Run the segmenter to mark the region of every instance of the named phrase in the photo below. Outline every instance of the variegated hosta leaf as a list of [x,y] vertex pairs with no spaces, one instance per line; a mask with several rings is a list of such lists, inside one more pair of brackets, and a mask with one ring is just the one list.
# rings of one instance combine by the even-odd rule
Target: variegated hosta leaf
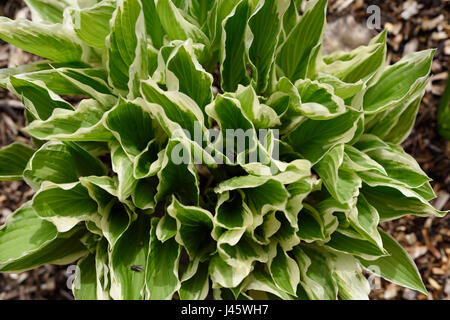
[[422,281],[418,270],[413,261],[406,251],[390,236],[381,230],[380,233],[383,241],[383,245],[389,254],[390,255],[373,260],[367,261],[368,260],[359,259],[363,266],[372,272],[390,281],[409,288],[428,294],[428,293]]
[[33,155],[35,151],[30,147],[26,145],[19,143],[14,143],[4,148],[0,149],[0,180],[23,180],[23,172],[29,160]]
[[306,10],[302,16],[299,23],[290,31],[285,40],[281,45],[278,50],[276,61],[279,73],[294,82],[299,79],[304,79],[315,67],[315,60],[320,49],[321,45],[321,40],[325,25],[325,15],[327,0],[314,0],[308,2]]
[[80,259],[77,265],[77,271],[75,275],[76,277],[73,286],[73,291],[74,297],[78,300],[97,300],[97,275],[95,263],[95,254],[90,254],[86,257]]
[[31,22],[27,20],[11,20],[5,17],[0,17],[0,38],[26,51],[57,62],[71,62],[84,60],[84,50],[82,45],[73,32],[63,24],[47,24],[35,22]]
[[30,9],[32,14],[33,21],[44,22],[59,23],[63,23],[63,18],[64,10],[69,7],[73,7],[77,6],[77,0],[25,0],[25,2]]
[[149,243],[149,248],[147,258],[145,275],[146,293],[146,298],[153,300],[157,300],[170,299],[173,295],[180,287],[180,281],[178,277],[178,265],[180,257],[181,248],[175,239],[170,239],[164,242],[159,241],[156,235],[156,231],[158,219],[154,218],[151,222],[150,238]]
[[107,68],[109,75],[111,85],[120,91],[126,94],[130,93],[131,97],[136,97],[139,90],[139,80],[147,78],[148,72],[148,65],[146,35],[146,30],[141,0],[120,0],[114,13],[111,19],[111,31],[106,40],[106,45],[108,49],[107,62]]
[[176,48],[167,59],[166,66],[166,84],[168,89],[183,92],[194,100],[203,110],[206,105],[210,103],[212,99],[212,93],[211,88],[213,81],[212,76],[203,69],[194,54],[191,41],[187,41],[182,45]]
[[40,190],[33,199],[33,206],[38,216],[55,224],[60,232],[66,232],[74,227],[81,221],[91,221],[99,226],[101,217],[98,213],[98,207],[96,202],[92,200],[86,188],[79,183],[61,184],[56,184],[47,182],[42,185]]
[[232,11],[222,24],[222,34],[220,58],[221,60],[221,85],[224,90],[229,91],[236,91],[238,84],[243,84],[245,85],[249,83],[249,78],[246,67],[245,38],[247,25],[246,24],[250,10],[248,1],[240,1],[239,3]]
[[[110,294],[112,298],[123,300],[143,300],[146,296],[145,288],[146,282],[146,273],[148,270],[147,261],[152,257],[148,257],[150,233],[150,217],[147,215],[140,215],[130,226],[127,230],[118,240],[109,253],[109,264],[111,275],[111,285]],[[152,246],[150,239],[150,247]]]
[[193,40],[193,42],[204,44],[208,44],[208,39],[204,33],[200,29],[200,28],[191,23],[186,19],[183,16],[179,8],[178,8],[169,0],[156,0],[156,10],[158,14],[161,23],[170,40],[188,40],[189,38]]
[[251,33],[251,44],[248,50],[249,59],[254,67],[253,73],[256,80],[255,88],[258,93],[265,92],[269,84],[271,73],[274,72],[275,65],[274,61],[275,53],[280,34],[283,16],[288,7],[289,2],[285,0],[281,0],[267,1],[260,1],[258,6],[254,11],[248,22],[249,29]]
[[307,119],[301,123],[295,130],[288,135],[287,140],[296,152],[313,163],[317,163],[319,161],[334,147],[339,144],[350,142],[356,133],[358,120],[362,115],[358,112],[350,110],[345,113],[345,114],[329,120],[322,120],[324,121]]
[[59,109],[73,110],[73,107],[59,96],[49,89],[43,84],[13,76],[9,76],[8,88],[18,96],[22,101],[26,109],[37,119],[46,120],[51,117],[54,110]]
[[110,34],[110,28],[109,24],[116,6],[116,1],[106,0],[108,1],[102,1],[93,7],[82,9],[74,9],[71,11],[72,21],[76,33],[78,38],[89,46],[102,49],[106,49],[105,38]]
[[105,109],[95,100],[86,100],[81,101],[76,110],[56,109],[48,119],[44,121],[40,120],[35,120],[26,127],[25,131],[35,138],[43,140],[78,141],[110,141],[113,135],[106,129],[101,121],[104,115]]
[[76,228],[66,233],[59,233],[53,224],[39,218],[30,203],[26,203],[8,218],[6,223],[0,230],[0,267],[0,272],[12,272],[16,273],[32,269],[45,263],[67,264],[77,260],[77,259],[85,254],[86,250],[80,240],[86,232],[81,228]]
[[386,32],[382,32],[367,44],[349,52],[337,52],[324,56],[321,52],[327,0],[281,0],[26,0],[34,21],[0,18],[0,38],[24,50],[50,60],[0,70],[0,86],[13,92],[25,106],[26,131],[31,137],[34,148],[17,142],[0,150],[0,180],[23,180],[36,191],[33,199],[14,212],[0,228],[0,272],[22,272],[47,263],[64,264],[77,262],[73,292],[76,299],[301,299],[367,299],[370,289],[362,268],[403,286],[426,292],[415,265],[398,243],[378,228],[380,222],[412,214],[420,216],[445,216],[428,202],[436,197],[426,172],[400,146],[412,128],[428,79],[434,50],[410,54],[392,66],[386,66]]
[[106,173],[106,169],[100,161],[78,146],[74,143],[54,142],[48,142],[32,155],[24,171],[23,175],[28,184],[37,188],[43,181],[49,181],[58,184],[72,183],[77,182],[80,176],[103,175]]
[[384,65],[386,52],[386,36],[387,32],[383,31],[380,35],[373,39],[368,46],[362,46],[350,52],[337,51],[330,55],[323,58],[323,64],[318,69],[318,70],[335,77],[340,80],[346,83],[355,83],[361,80],[365,82],[371,79],[382,66]]

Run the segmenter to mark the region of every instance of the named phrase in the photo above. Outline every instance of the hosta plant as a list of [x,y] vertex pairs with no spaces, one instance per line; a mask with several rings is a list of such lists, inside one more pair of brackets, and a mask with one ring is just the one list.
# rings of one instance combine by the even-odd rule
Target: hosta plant
[[[10,216],[0,231],[0,271],[16,273],[49,263],[77,265],[73,290],[77,299],[273,299],[367,299],[370,287],[363,270],[374,273],[397,284],[427,293],[416,267],[402,247],[378,226],[380,222],[412,214],[417,216],[442,215],[428,203],[435,197],[429,178],[400,145],[410,132],[427,82],[434,52],[430,50],[407,55],[393,66],[386,65],[386,32],[382,32],[367,45],[348,52],[322,53],[322,36],[325,28],[326,0],[310,0],[303,9],[299,0],[64,0],[25,0],[32,12],[32,21],[0,17],[0,38],[45,60],[0,71],[0,84],[22,100],[28,125],[22,130],[32,138],[33,146],[15,143],[0,150],[0,179],[23,180],[36,191],[34,197]],[[77,96],[81,102],[71,105],[69,96]]]

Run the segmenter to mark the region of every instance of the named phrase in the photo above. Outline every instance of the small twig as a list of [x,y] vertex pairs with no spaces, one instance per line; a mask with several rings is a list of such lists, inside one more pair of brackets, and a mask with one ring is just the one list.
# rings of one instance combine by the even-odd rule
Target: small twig
[[10,108],[17,109],[24,109],[24,107],[22,103],[18,101],[12,100],[3,101],[5,100],[1,101],[0,102],[0,108],[6,109]]
[[433,255],[435,258],[439,260],[441,258],[441,254],[440,253],[434,246],[431,242],[429,237],[428,232],[426,229],[423,229],[422,232],[426,245],[428,249]]

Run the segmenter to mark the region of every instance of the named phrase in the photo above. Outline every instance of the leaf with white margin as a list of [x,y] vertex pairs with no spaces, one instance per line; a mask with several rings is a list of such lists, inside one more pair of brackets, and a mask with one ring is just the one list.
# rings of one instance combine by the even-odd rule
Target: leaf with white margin
[[119,143],[115,142],[111,144],[111,148],[112,168],[115,173],[117,173],[118,179],[118,190],[117,194],[120,201],[124,201],[126,199],[132,194],[135,189],[137,182],[133,175],[133,163],[128,157],[122,148]]
[[349,52],[337,51],[329,55],[324,57],[318,69],[320,71],[331,75],[347,83],[355,83],[361,80],[366,81],[372,78],[385,63],[386,49],[386,39],[387,31],[385,30],[371,40],[368,46],[361,46]]
[[353,146],[362,152],[368,153],[367,152],[379,149],[388,149],[389,145],[381,139],[378,137],[372,134],[363,134]]
[[[160,182],[157,188],[157,193],[154,199],[158,202],[169,195],[174,194],[184,203],[198,205],[200,191],[199,190],[199,179],[193,163],[190,151],[181,141],[170,140],[166,148],[164,156],[161,165],[161,169],[157,175],[160,181]],[[179,182],[182,180],[185,184],[183,188],[179,188]],[[177,163],[176,158],[181,159],[180,163]],[[184,156],[180,156],[181,152]],[[186,164],[184,160],[188,160]]]
[[366,239],[357,232],[350,228],[345,228],[341,227],[331,235],[331,240],[325,244],[326,247],[331,248],[337,251],[350,254],[356,256],[371,260],[375,259],[378,257],[387,255],[386,251],[382,246],[381,249],[378,245],[374,244]]
[[141,153],[147,146],[150,141],[155,137],[153,120],[150,113],[137,104],[124,100],[121,98],[116,106],[108,112],[104,118],[104,125],[114,136],[120,143],[123,150],[132,157],[135,157]]
[[308,79],[300,80],[295,81],[295,86],[298,90],[301,100],[300,110],[302,114],[308,118],[316,120],[325,120],[334,118],[345,113],[346,109],[344,100],[338,96],[334,94],[334,88],[327,84],[322,84],[316,81],[312,81]]
[[230,94],[226,94],[239,100],[241,108],[247,117],[251,120],[254,125],[256,129],[263,129],[272,128],[281,124],[279,118],[273,108],[259,102],[258,97],[255,91],[252,86],[245,87],[241,85],[238,85],[237,92]]
[[388,175],[384,167],[366,154],[366,153],[360,151],[354,147],[350,145],[344,145],[344,156],[343,161],[341,167],[346,170],[349,171],[361,172],[362,171],[377,171],[384,175]]
[[69,7],[73,7],[77,5],[77,0],[25,0],[25,2],[30,9],[32,14],[32,20],[37,22],[58,23],[62,23],[64,10]]
[[7,218],[6,222],[0,229],[0,267],[9,263],[19,260],[29,254],[36,251],[56,238],[58,234],[56,227],[50,222],[40,219],[36,214],[32,207],[30,202],[27,202]]
[[190,262],[186,270],[183,274],[181,281],[181,286],[179,290],[178,290],[181,300],[203,300],[207,297],[209,290],[209,275],[208,270],[209,266],[208,262],[200,263],[198,259]]
[[70,183],[77,182],[79,177],[84,176],[97,175],[101,176],[107,173],[106,167],[96,158],[80,147],[73,144],[68,144],[57,141],[50,141],[45,144],[38,150],[34,154],[30,159],[23,173],[25,181],[32,187],[37,188],[44,181],[49,181],[58,184]]
[[409,101],[416,94],[417,88],[421,87],[427,80],[431,68],[431,64],[435,50],[426,50],[420,52],[409,54],[393,65],[386,68],[375,84],[368,88],[364,97],[364,110],[366,114],[376,113],[401,106],[405,101]]
[[370,185],[384,185],[389,186],[396,184],[410,188],[417,188],[432,180],[423,172],[423,171],[415,159],[411,156],[404,152],[402,148],[391,144],[388,148],[374,150],[367,152],[366,154],[385,168],[387,175],[384,175],[377,172],[361,172],[360,175],[364,182]]
[[129,203],[122,204],[116,200],[117,192],[116,181],[109,177],[104,176],[102,177],[91,176],[89,177],[81,177],[80,180],[81,184],[86,188],[90,196],[98,205],[98,211],[101,217],[97,223],[100,230],[100,234],[108,240],[109,244],[113,247],[117,241],[128,228],[134,217],[132,212],[130,212]]
[[257,214],[263,215],[272,210],[285,211],[289,194],[285,188],[282,183],[274,180],[270,180],[258,187],[246,189],[245,193],[248,200],[247,201],[251,209],[256,211]]
[[48,182],[44,182],[39,190],[33,198],[33,207],[39,217],[55,224],[59,232],[65,232],[70,230],[82,221],[92,221],[99,225],[100,217],[98,213],[98,206],[96,202],[92,200],[86,188],[79,183],[63,184],[58,185]]
[[190,15],[191,16],[195,19],[202,29],[203,30],[206,25],[208,18],[213,7],[215,2],[214,0],[200,0],[196,1],[188,1],[188,3],[187,3],[189,7],[188,11]]
[[270,244],[274,240],[273,236],[277,234],[280,229],[282,225],[280,221],[276,217],[276,212],[267,213],[263,218],[261,223],[259,214],[253,212],[254,214],[253,224],[250,226],[252,238],[255,242],[261,245],[266,245]]
[[[142,82],[141,91],[142,95],[148,103],[143,103],[143,107],[147,109],[153,115],[158,119],[160,125],[166,132],[168,136],[173,135],[177,129],[183,129],[190,133],[191,137],[195,136],[196,124],[204,124],[204,117],[202,111],[196,103],[188,96],[180,92],[166,91],[162,90],[158,86],[152,79]],[[178,123],[179,127],[173,126]]]
[[143,300],[145,297],[145,290],[146,274],[144,271],[147,264],[147,257],[149,245],[150,229],[150,216],[141,213],[136,220],[132,223],[128,229],[118,240],[110,252],[111,287],[110,292],[111,297],[116,300]]
[[30,123],[24,130],[36,139],[47,140],[72,141],[110,141],[113,135],[105,128],[101,122],[104,112],[104,108],[95,100],[86,99],[81,101],[79,105],[75,111],[62,109],[56,109],[50,117],[46,120],[36,120]]
[[80,300],[97,300],[97,275],[95,265],[95,254],[90,254],[78,261],[77,268],[75,274],[75,278],[72,289],[75,299]]
[[274,65],[274,59],[284,14],[289,6],[289,0],[264,0],[259,3],[248,20],[248,26],[251,33],[251,43],[248,52],[249,58],[253,72],[254,85],[257,92],[260,93],[265,92],[268,86],[270,73]]
[[[241,0],[215,0],[214,4],[210,14],[207,19],[208,31],[209,36],[211,40],[211,50],[214,51],[219,49],[222,36],[222,28],[223,22],[232,12],[235,7],[239,4]],[[216,63],[216,61],[213,62]]]
[[108,71],[109,79],[112,86],[126,94],[130,93],[130,97],[138,95],[139,86],[138,79],[144,79],[148,76],[146,30],[141,0],[119,0],[111,20],[111,24],[110,33],[106,39],[106,45],[108,49],[106,66]]
[[279,288],[289,294],[295,296],[297,287],[300,281],[300,274],[298,266],[296,262],[279,246],[277,246],[277,253],[275,257],[268,263],[268,268],[271,275],[274,281]]
[[4,148],[0,149],[0,180],[23,180],[23,173],[29,160],[35,152],[35,150],[28,146],[24,144],[16,142]]
[[146,30],[148,36],[151,40],[151,43],[154,48],[159,49],[163,46],[164,42],[165,31],[161,23],[156,7],[155,0],[147,0],[142,2],[144,15],[145,18]]
[[[258,147],[260,146],[256,131],[253,124],[243,111],[238,100],[230,97],[220,95],[216,97],[214,102],[207,106],[206,113],[212,118],[217,121],[220,128],[220,136],[222,145],[226,148],[225,152],[227,156],[228,161],[242,163],[256,162],[255,160],[247,162],[245,158],[250,157],[256,158],[258,155],[260,156]],[[238,139],[242,137],[246,139]]]
[[181,45],[175,48],[167,59],[166,66],[166,83],[168,90],[183,92],[194,100],[203,111],[205,106],[211,102],[213,97],[212,92],[212,87],[213,79],[210,73],[205,71],[195,56],[191,40],[187,40]]
[[345,203],[350,201],[359,194],[359,190],[362,185],[362,181],[355,172],[341,169],[344,158],[344,145],[342,144],[331,149],[314,167],[314,169],[320,177],[328,191],[335,199],[342,203]]
[[95,266],[97,277],[97,300],[107,300],[111,299],[109,292],[110,286],[111,285],[109,263],[109,253],[108,244],[106,240],[102,238],[97,244],[95,255]]
[[75,109],[71,105],[46,87],[44,83],[37,83],[33,81],[24,80],[14,76],[10,76],[9,79],[8,89],[12,91],[22,102],[27,110],[33,114],[37,119],[47,120],[57,108],[71,110]]
[[303,207],[303,201],[312,191],[320,190],[321,186],[321,180],[317,180],[316,178],[309,178],[308,178],[297,181],[287,186],[287,190],[290,195],[287,202],[286,209],[285,213],[288,220],[293,228],[298,228],[298,215]]
[[173,218],[170,216],[165,214],[159,221],[156,228],[156,236],[158,240],[164,243],[166,241],[174,237],[177,233],[177,221]]
[[4,68],[0,70],[0,87],[6,88],[6,82],[10,76],[18,75],[23,74],[27,74],[42,71],[46,71],[50,70],[54,68],[65,67],[82,68],[88,66],[83,63],[79,62],[65,63],[59,63],[53,62],[46,60],[41,60],[35,62],[15,67],[8,68]]
[[229,230],[243,230],[249,226],[252,222],[252,213],[250,209],[244,201],[244,195],[242,191],[237,190],[236,192],[231,192],[226,191],[218,195],[218,199],[215,212],[214,221],[214,225]]
[[151,225],[149,245],[145,275],[146,277],[146,298],[152,300],[156,300],[171,299],[173,295],[180,287],[180,281],[178,278],[178,266],[180,257],[181,249],[177,242],[173,239],[166,240],[164,243],[159,241],[156,235],[157,226],[159,219],[153,218],[151,221]]
[[369,283],[362,272],[361,266],[359,264],[357,259],[350,255],[333,252],[329,252],[329,259],[331,262],[333,271],[333,277],[335,280],[338,287],[338,294],[341,299],[346,300],[369,300],[368,296],[371,289]]
[[278,68],[278,73],[285,76],[293,82],[306,77],[311,57],[318,44],[320,44],[325,26],[326,8],[327,0],[313,0],[308,2],[304,13],[300,20],[287,36],[278,51],[276,61]]
[[280,40],[284,40],[285,38],[290,32],[297,24],[300,18],[300,17],[299,13],[301,8],[302,2],[302,0],[289,0],[289,6],[285,13],[283,17],[282,32],[283,32],[281,36],[280,35]]
[[162,161],[164,156],[164,150],[159,151],[159,148],[155,139],[154,139],[149,142],[147,146],[135,159],[134,164],[133,173],[136,179],[142,179],[154,176],[160,170]]
[[292,132],[288,136],[286,141],[290,143],[294,150],[299,153],[302,157],[307,159],[314,164],[321,160],[332,148],[340,144],[347,143],[352,140],[358,128],[357,124],[362,114],[356,111],[349,110],[348,112],[333,119],[320,121],[316,120],[308,119],[304,121]]
[[[242,232],[234,230],[228,230],[221,235],[217,241],[217,250],[222,261],[232,270],[233,278],[232,282],[237,284],[247,277],[253,269],[254,263],[258,261],[265,263],[269,260],[268,249],[254,242],[250,234],[246,233],[242,234]],[[219,282],[222,286],[226,287],[224,284]]]
[[99,207],[99,212],[103,215],[103,210],[107,209],[111,205],[111,201],[113,201],[117,196],[117,179],[106,176],[88,176],[86,177],[80,177],[79,180],[82,185],[87,189],[90,196],[94,201],[96,201]]
[[112,248],[127,230],[129,228],[132,221],[132,212],[124,205],[116,201],[110,209],[102,217],[100,224],[102,232],[104,236],[108,241]]
[[378,225],[380,220],[378,212],[374,207],[370,205],[362,194],[360,194],[357,201],[356,208],[352,208],[349,212],[348,218],[352,227],[359,233],[369,241],[376,245],[381,249],[383,248],[383,245],[381,237],[378,231]]
[[16,78],[22,80],[31,82],[37,85],[43,84],[54,93],[61,95],[85,95],[95,100],[107,111],[116,104],[117,98],[113,92],[113,89],[109,86],[105,69],[89,68],[82,64],[63,64],[53,63],[43,70],[32,71],[17,74]]
[[382,257],[376,260],[367,261],[359,258],[360,263],[368,270],[396,284],[413,289],[428,295],[427,290],[422,282],[420,274],[415,264],[409,255],[391,236],[384,232],[380,231],[384,246],[389,254],[388,256]]
[[177,233],[175,239],[187,252],[191,260],[198,258],[202,261],[208,257],[215,249],[216,244],[211,237],[211,232],[213,228],[213,217],[210,212],[199,207],[190,206],[186,206],[182,204],[173,196],[170,204],[167,208],[167,213],[177,221]]
[[427,201],[429,201],[434,199],[437,197],[430,183],[425,183],[419,187],[411,189],[421,197]]
[[287,201],[289,195],[282,183],[279,181],[270,177],[254,176],[249,175],[247,176],[237,177],[224,181],[215,188],[215,192],[219,194],[225,192],[238,189],[243,190],[247,199],[246,203],[249,205],[250,209],[262,217],[271,210],[277,210],[284,211],[286,207]]
[[250,4],[246,1],[241,1],[226,18],[222,24],[222,33],[220,57],[221,86],[224,91],[232,92],[236,90],[239,84],[245,85],[249,84],[249,77],[246,66],[246,56],[245,45],[247,25],[247,20],[250,13]]
[[[400,144],[405,141],[410,134],[413,128],[419,109],[424,92],[425,85],[422,89],[422,93],[417,96],[416,100],[411,101],[406,107],[401,110],[398,108],[394,110],[385,111],[384,116],[381,120],[377,120],[379,124],[383,124],[379,127],[388,127],[384,124],[389,124],[389,130],[380,131],[378,128],[374,128],[371,132],[376,134],[381,137],[384,141],[393,143]],[[378,115],[376,119],[380,119]]]
[[158,179],[155,177],[150,177],[152,178],[138,180],[136,187],[132,194],[132,200],[134,205],[138,208],[142,210],[151,210],[155,209],[156,205],[154,198],[157,192]]
[[250,274],[247,286],[246,285],[246,290],[251,290],[265,292],[275,295],[284,300],[293,300],[293,297],[288,294],[282,290],[280,290],[274,282],[271,276],[264,271],[265,270],[257,269]]
[[[66,265],[74,262],[87,253],[86,248],[82,242],[82,238],[86,235],[85,227],[79,226],[66,233],[59,233],[56,238],[52,239],[51,241],[47,241],[40,246],[15,259],[5,263],[0,263],[0,271],[6,273],[19,273],[33,269],[46,264]],[[23,248],[23,244],[17,244],[19,248]]]
[[303,207],[298,216],[298,225],[295,229],[300,239],[308,243],[311,243],[317,241],[326,241],[327,237],[325,229],[325,223],[324,219],[319,211],[315,208],[305,203]]
[[317,247],[303,246],[294,248],[294,256],[299,266],[300,274],[300,283],[309,298],[315,300],[336,300],[337,298],[338,289],[336,281],[333,277],[333,271],[330,265],[329,259],[327,255]]
[[[271,243],[278,243],[282,248],[285,252],[291,251],[295,247],[300,244],[301,240],[297,232],[298,228],[293,228],[282,212],[276,212],[275,215],[276,220],[279,222],[279,227],[276,232],[271,238]],[[269,247],[269,257],[272,257],[274,254],[274,246]]]
[[385,186],[375,186],[363,185],[362,193],[370,204],[378,211],[381,221],[387,221],[399,218],[408,215],[413,215],[425,217],[436,215],[441,217],[445,215],[446,211],[437,211],[434,207],[412,190],[398,186],[389,187]]
[[[145,97],[147,101],[139,98],[133,101],[138,104],[151,113],[154,118],[156,118],[160,126],[167,136],[183,145],[186,150],[190,150],[195,160],[202,159],[202,163],[214,168],[217,167],[216,156],[223,162],[225,157],[216,151],[214,157],[210,154],[215,151],[214,147],[208,146],[208,150],[197,142],[205,142],[204,137],[209,137],[209,132],[203,124],[204,120],[203,114],[201,110],[191,98],[180,92],[161,90],[153,80],[142,82],[142,93]],[[150,176],[160,165],[159,159],[163,159],[163,155],[158,155],[158,160],[150,171]],[[163,141],[166,137],[163,135],[159,135],[159,140]],[[188,156],[186,151],[184,158],[185,157]]]
[[102,1],[91,7],[82,9],[76,8],[72,9],[70,13],[75,32],[78,38],[89,46],[102,49],[106,49],[105,39],[110,34],[110,21],[113,15],[113,13],[116,7],[116,1],[106,0],[108,1]]
[[223,260],[219,254],[215,254],[212,258],[211,257],[208,271],[214,287],[218,285],[225,288],[233,288],[237,286],[242,282],[246,275],[242,276],[242,275],[236,273],[234,269]]
[[301,99],[298,90],[288,78],[282,77],[276,85],[273,93],[266,102],[272,109],[274,109],[280,119],[281,123],[279,127],[281,134],[285,134],[290,132],[297,127],[299,123],[305,119],[301,109]]
[[334,94],[339,97],[345,100],[349,99],[353,97],[362,91],[365,86],[363,81],[359,81],[355,83],[347,83],[335,77],[328,74],[319,72],[315,80],[322,84],[328,84],[334,88]]
[[69,28],[62,24],[48,24],[33,22],[23,19],[12,20],[5,17],[0,17],[0,38],[5,41],[23,50],[47,59],[59,62],[67,62],[82,61],[84,52],[83,48],[73,32]]
[[160,21],[164,28],[168,36],[169,40],[185,40],[192,39],[196,43],[207,44],[209,41],[205,34],[198,27],[191,23],[182,16],[182,11],[178,8],[169,0],[156,0],[156,9],[158,13]]

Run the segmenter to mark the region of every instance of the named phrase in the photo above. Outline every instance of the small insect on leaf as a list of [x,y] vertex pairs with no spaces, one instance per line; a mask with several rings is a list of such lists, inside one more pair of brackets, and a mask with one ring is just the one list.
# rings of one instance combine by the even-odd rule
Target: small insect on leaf
[[141,272],[143,271],[143,267],[138,265],[134,265],[130,267],[131,270],[135,272]]

